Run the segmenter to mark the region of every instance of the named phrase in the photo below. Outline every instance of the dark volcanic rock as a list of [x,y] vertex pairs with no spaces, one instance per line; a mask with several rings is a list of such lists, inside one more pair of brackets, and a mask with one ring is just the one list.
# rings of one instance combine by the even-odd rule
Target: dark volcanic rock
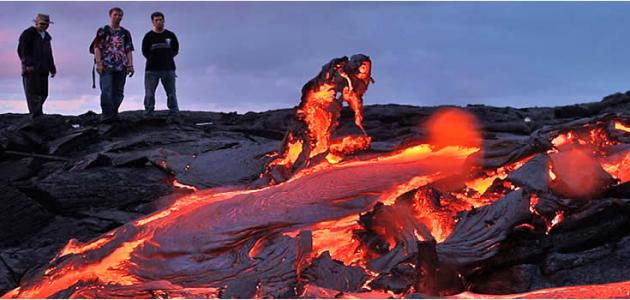
[[[25,152],[19,155],[0,152],[0,224],[4,230],[0,234],[0,295],[47,264],[71,238],[85,242],[172,202],[186,190],[172,187],[172,180],[201,187],[249,184],[257,178],[267,161],[266,154],[277,149],[295,115],[292,108],[258,113],[181,112],[181,123],[168,118],[165,112],[157,112],[155,117],[145,119],[139,111],[122,113],[120,123],[100,124],[99,115],[91,112],[75,117],[51,115],[33,124],[26,115],[0,114],[0,150]],[[629,93],[608,95],[602,101],[554,108],[517,108],[470,105],[465,109],[478,116],[484,140],[483,167],[494,168],[520,160],[532,154],[542,153],[506,178],[526,192],[517,197],[518,191],[493,205],[473,210],[459,221],[453,237],[437,246],[441,262],[457,266],[473,291],[493,294],[519,292],[546,287],[628,280],[630,272],[630,210],[627,205],[628,183],[614,185],[606,191],[605,198],[588,203],[559,198],[548,193],[547,150],[552,148],[550,141],[556,134],[600,122],[613,129],[613,120],[629,120],[630,97]],[[361,268],[345,266],[325,253],[308,266],[297,264],[303,255],[298,242],[286,237],[276,237],[254,258],[247,251],[225,256],[227,267],[207,275],[195,272],[196,264],[190,266],[193,281],[199,283],[230,278],[220,290],[221,297],[297,297],[298,273],[305,282],[303,297],[390,296],[379,291],[369,294],[361,290],[368,276]],[[371,105],[364,108],[364,127],[374,140],[369,156],[427,140],[422,125],[433,112],[444,107],[418,107],[403,105]],[[382,271],[371,284],[374,289],[407,292],[417,278],[411,265],[401,260],[410,256],[398,245],[385,258]],[[344,107],[337,134],[356,133],[352,111]],[[207,295],[200,291],[160,291],[148,285],[145,292],[148,296]],[[630,134],[617,129],[609,138],[625,143],[630,142]],[[540,198],[534,212],[529,212],[527,192],[535,192]],[[68,161],[28,157],[29,153],[63,156]],[[567,218],[551,228],[549,221],[561,211]],[[79,296],[113,296],[96,290]],[[613,150],[621,156],[629,150],[623,144]],[[134,296],[139,294],[121,287],[120,295]],[[401,239],[415,244],[416,237],[412,234]],[[69,290],[59,296],[71,296],[73,291]]]
[[542,270],[543,274],[552,274],[562,270],[570,269],[587,264],[597,261],[611,254],[613,250],[610,245],[605,245],[600,247],[589,249],[585,251],[577,253],[554,253],[548,256],[542,264]]
[[504,269],[497,270],[488,275],[477,276],[471,278],[470,286],[470,290],[477,293],[488,294],[508,294],[524,292],[530,290],[531,284],[541,276],[538,266],[529,264],[523,264]]
[[27,179],[32,176],[36,175],[36,164],[33,158],[21,158],[23,159],[5,161],[0,163],[0,182],[5,182],[18,181]]
[[395,293],[402,293],[407,291],[416,283],[417,279],[417,271],[415,267],[409,264],[405,263],[406,264],[400,264],[395,267],[388,273],[382,273],[378,275],[370,284],[370,288],[376,289],[389,290]]
[[168,184],[167,175],[156,169],[147,169],[123,168],[119,169],[105,168],[101,168],[97,170],[93,169],[56,173],[38,182],[37,188],[47,193],[56,201],[63,212],[70,212],[92,207],[122,208],[131,205],[152,201],[173,191],[173,187]]
[[363,284],[368,278],[368,276],[362,268],[354,266],[346,266],[342,263],[331,258],[329,253],[326,251],[314,260],[310,266],[305,269],[302,275],[309,283],[317,286],[338,291],[347,292],[357,291],[361,288]]
[[195,155],[183,155],[173,152],[162,155],[157,154],[151,158],[156,165],[160,165],[164,164],[165,168],[175,175],[178,181],[189,185],[193,185],[200,188],[205,188],[229,185],[245,184],[257,179],[263,170],[267,161],[265,154],[275,150],[279,147],[279,142],[256,143],[248,141],[229,145],[229,148],[216,150]]
[[219,293],[219,297],[223,299],[230,299],[255,298],[257,290],[258,281],[253,279],[244,279],[240,280],[236,279],[229,282],[225,288]]
[[598,284],[630,280],[630,259],[623,256],[622,252],[627,250],[627,248],[620,249],[615,252],[615,245],[605,245],[600,247],[579,252],[569,253],[553,253],[543,262],[543,272],[549,274],[547,277],[547,283],[541,282],[531,288],[537,288],[542,284],[546,285],[550,283],[556,286],[562,286],[592,284]]
[[0,258],[0,294],[4,294],[5,293],[11,289],[17,286],[17,284],[12,275],[12,273]]
[[84,145],[89,145],[95,143],[99,137],[97,128],[84,128],[86,129],[81,129],[76,132],[59,138],[49,143],[49,153],[56,155],[67,155],[71,154],[76,151],[80,151],[84,150]]
[[628,210],[630,206],[628,200],[624,201],[619,201],[615,199],[597,199],[568,216],[560,223],[551,229],[550,236],[554,248],[560,251],[574,251],[593,248],[604,244],[611,239],[616,239],[629,233],[630,217]]
[[0,229],[0,247],[8,246],[12,246],[18,243],[31,234],[37,231],[47,224],[53,215],[37,202],[27,196],[14,187],[0,184],[0,193],[1,197],[0,204]]
[[82,170],[100,167],[112,166],[112,160],[110,156],[100,153],[94,153],[96,154],[91,154],[84,157],[80,160],[74,164],[70,171],[77,170]]
[[549,159],[547,155],[541,154],[533,158],[520,168],[514,171],[508,175],[507,179],[517,185],[523,187],[525,187],[533,191],[545,191],[548,189],[549,177],[548,173]]

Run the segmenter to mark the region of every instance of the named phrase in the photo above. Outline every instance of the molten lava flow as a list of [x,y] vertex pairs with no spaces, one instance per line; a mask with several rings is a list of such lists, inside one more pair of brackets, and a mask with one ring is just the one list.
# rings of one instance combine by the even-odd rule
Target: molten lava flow
[[331,84],[324,84],[314,90],[309,91],[306,95],[306,100],[303,105],[298,111],[298,115],[302,115],[308,129],[307,133],[309,140],[309,159],[315,156],[328,151],[333,128],[337,126],[337,121],[332,112],[328,108],[335,100],[335,85]]
[[271,167],[278,165],[286,166],[291,168],[297,160],[299,156],[303,149],[303,141],[294,137],[292,133],[290,132],[287,137],[287,144],[284,150],[283,155],[270,162],[269,165]]
[[[313,251],[317,256],[325,251],[329,251],[332,258],[336,259],[343,262],[348,265],[353,264],[362,263],[366,253],[352,233],[360,228],[357,222],[357,216],[349,216],[340,220],[332,221],[327,221],[317,224],[312,227],[313,233]],[[424,144],[407,148],[389,157],[380,157],[375,159],[382,161],[393,159],[423,159],[435,156],[444,157],[449,157],[460,160],[479,150],[474,148],[446,147],[436,152],[431,149],[430,145]],[[395,186],[385,191],[379,196],[378,201],[387,205],[392,205],[398,197],[416,188],[424,186],[435,180],[433,177],[421,176],[417,176],[404,183]],[[450,231],[444,233],[444,234],[431,232],[439,237],[440,241],[448,235]],[[456,212],[451,210],[445,218],[452,218]],[[387,236],[386,239],[392,245],[395,243],[391,236]],[[297,174],[291,181],[302,178],[301,174]],[[418,238],[421,240],[427,239],[418,232]],[[363,162],[352,162],[348,164],[363,164]],[[440,226],[434,226],[436,232],[440,230]],[[383,232],[383,236],[387,235]]]
[[630,179],[630,151],[626,151],[625,155],[618,155],[617,157],[613,158],[604,159],[602,162],[602,167],[610,174],[617,179],[622,183],[628,182]]
[[530,204],[529,209],[531,214],[539,214],[536,209],[536,207],[538,204],[540,199],[538,195],[534,193],[532,193],[530,199]]
[[[345,155],[369,148],[371,140],[362,125],[363,117],[363,96],[367,90],[368,86],[373,80],[371,76],[371,63],[370,58],[364,55],[359,54],[354,56],[349,60],[345,57],[334,59],[324,66],[319,74],[304,85],[302,89],[302,98],[291,127],[289,133],[282,144],[283,149],[278,152],[280,156],[270,162],[261,176],[262,180],[266,178],[273,184],[287,180],[300,170],[320,163],[323,158],[332,164],[342,161]],[[347,102],[354,113],[355,124],[364,136],[350,136],[337,140],[333,140],[335,131],[339,124],[343,102]],[[295,141],[299,141],[301,146],[297,147]]]
[[516,162],[499,168],[494,170],[485,171],[483,176],[472,179],[465,182],[466,186],[474,190],[481,195],[485,193],[488,189],[497,179],[502,180],[506,179],[509,174],[513,171],[521,167],[530,160],[534,156],[528,156]]
[[[361,57],[357,60],[337,59],[325,66],[320,74],[303,87],[302,102],[297,111],[299,125],[287,133],[281,150],[272,156],[263,175],[271,176],[270,185],[254,190],[198,190],[173,180],[173,186],[192,189],[196,192],[180,198],[166,208],[114,230],[88,243],[70,240],[44,271],[23,279],[21,286],[3,296],[13,298],[77,297],[150,296],[178,297],[188,291],[216,296],[219,290],[243,279],[256,278],[254,298],[264,298],[265,283],[297,278],[307,261],[328,251],[331,257],[347,265],[360,266],[372,280],[381,275],[366,267],[376,259],[387,259],[418,245],[418,241],[436,241],[448,246],[449,236],[463,237],[466,255],[476,255],[475,244],[489,243],[486,250],[501,246],[494,236],[509,235],[500,216],[509,216],[522,222],[539,213],[536,208],[540,200],[536,194],[514,198],[520,202],[496,202],[518,211],[474,209],[491,203],[517,188],[507,180],[509,174],[529,161],[535,155],[519,154],[518,161],[493,170],[480,170],[481,166],[470,166],[468,158],[481,150],[482,141],[475,116],[458,109],[449,109],[438,112],[426,122],[430,143],[413,146],[386,155],[352,160],[345,156],[369,148],[371,140],[362,125],[362,97],[371,79],[369,58]],[[576,199],[591,199],[601,194],[612,182],[606,171],[625,183],[630,176],[630,153],[610,138],[603,128],[585,127],[557,135],[552,142],[556,149],[550,152],[549,187],[556,195]],[[333,138],[343,101],[347,102],[355,113],[355,125],[364,134]],[[564,219],[566,211],[558,210],[552,220],[545,219],[548,233]],[[521,294],[521,296],[551,295],[564,290],[556,289],[548,293]],[[533,228],[532,224],[518,223],[507,227]],[[624,124],[616,122],[615,129],[628,131]],[[467,224],[470,231],[457,231]],[[377,295],[400,296],[390,292]],[[461,212],[467,212],[467,217],[457,216]],[[459,297],[484,295],[460,294]],[[591,149],[575,145],[591,145]],[[127,293],[117,294],[123,288]]]
[[550,181],[550,188],[554,193],[563,197],[578,199],[584,199],[596,197],[608,188],[608,186],[611,182],[605,177],[607,175],[602,168],[599,162],[591,155],[587,149],[574,147],[551,155],[551,167],[549,171]]
[[334,164],[338,163],[343,160],[345,156],[361,150],[367,149],[371,142],[371,137],[365,135],[363,136],[347,136],[340,140],[333,141],[329,148],[330,152],[327,154],[326,159],[330,164]]
[[347,265],[357,264],[362,259],[362,255],[359,242],[354,237],[353,232],[361,227],[357,222],[357,216],[353,215],[337,220],[327,221],[316,224],[312,227],[313,249],[313,254],[317,256],[321,255],[324,251],[329,251],[331,257],[342,262]]
[[618,130],[624,131],[630,133],[630,127],[618,121],[614,123],[614,128]]
[[439,148],[446,146],[451,146],[455,145],[476,148],[481,148],[481,137],[477,120],[474,115],[463,110],[454,108],[450,108],[436,112],[427,122],[426,126],[428,130],[429,138],[429,144]]
[[560,134],[553,139],[552,142],[553,146],[556,148],[558,148],[566,144],[572,143],[573,139],[573,132],[567,132],[569,133],[564,133]]
[[548,151],[549,154],[556,153],[564,148],[570,148],[577,145],[587,146],[600,155],[605,155],[608,147],[618,144],[618,142],[610,139],[607,130],[600,125],[599,127],[585,127],[559,134],[551,141],[555,149]]
[[99,248],[104,245],[110,242],[114,238],[110,235],[105,235],[105,236],[94,241],[90,243],[85,244],[81,244],[78,240],[74,239],[69,240],[65,247],[59,252],[55,258],[64,257],[62,256],[73,254],[82,254],[89,251]]
[[[449,195],[440,195],[437,200],[431,190],[421,190],[414,195],[412,208],[416,219],[422,224],[424,224],[437,242],[443,242],[451,233],[455,225],[455,216],[458,211],[467,210],[471,207],[467,203],[463,203],[452,197],[446,197]],[[421,240],[426,240],[426,238],[422,238]]]
[[369,146],[371,142],[371,138],[368,136],[347,136],[339,141],[334,141],[330,146],[330,152],[336,154],[340,155],[345,154],[351,154],[357,151],[365,149]]
[[[356,244],[349,233],[359,213],[367,211],[378,201],[397,196],[411,187],[399,188],[411,182],[422,186],[462,169],[466,157],[477,149],[463,149],[456,147],[447,147],[434,152],[426,144],[392,154],[361,161],[349,161],[315,171],[279,184],[256,190],[214,191],[200,191],[179,199],[169,207],[112,231],[105,237],[83,245],[72,242],[44,274],[37,275],[6,296],[43,298],[53,296],[77,285],[76,295],[91,295],[87,292],[95,287],[104,292],[111,288],[128,286],[131,296],[149,280],[170,280],[170,284],[196,288],[203,286],[190,285],[191,277],[199,276],[200,282],[216,282],[215,288],[226,283],[221,279],[235,276],[245,269],[256,272],[255,265],[261,258],[256,256],[271,245],[257,241],[260,234],[268,235],[275,231],[313,230],[313,244],[317,254],[327,248],[333,255],[349,263],[357,260]],[[234,261],[235,266],[225,268],[223,259],[230,258],[254,237],[244,255],[252,261]],[[206,263],[198,263],[200,255],[209,256]]]
[[189,189],[193,191],[197,191],[199,190],[195,187],[190,185],[183,184],[178,181],[174,179],[172,183],[174,187],[181,188]]
[[[547,153],[554,155],[564,151],[573,153],[576,146],[587,147],[582,150],[582,154],[572,153],[573,156],[577,155],[572,171],[582,170],[581,167],[587,165],[583,173],[594,172],[593,168],[599,169],[589,156],[584,160],[579,159],[592,152],[596,156],[603,169],[608,173],[621,182],[627,182],[630,178],[630,154],[626,148],[620,152],[614,149],[615,154],[611,154],[610,151],[619,145],[619,141],[611,140],[608,133],[602,125],[598,124],[600,126],[591,126],[585,127],[559,134],[551,141],[555,148]],[[615,129],[627,132],[628,127],[616,120],[613,125]],[[555,182],[558,174],[550,169],[549,174],[552,182]],[[587,182],[586,190],[593,185]],[[571,158],[567,162],[568,165]]]
[[557,211],[554,217],[551,221],[547,228],[546,233],[549,233],[553,227],[560,223],[564,220],[564,212],[562,211]]

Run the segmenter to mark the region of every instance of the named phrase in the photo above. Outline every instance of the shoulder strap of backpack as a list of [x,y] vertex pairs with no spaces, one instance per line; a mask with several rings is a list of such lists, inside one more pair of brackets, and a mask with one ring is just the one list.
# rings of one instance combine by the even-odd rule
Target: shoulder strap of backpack
[[[95,83],[96,73],[95,75],[95,67],[96,61],[94,57],[94,61],[92,71],[92,88],[94,89],[96,88]],[[111,29],[109,25],[105,25],[102,29],[104,30],[104,38],[105,38],[111,34]],[[90,46],[90,53],[94,54],[93,53],[94,43],[96,39],[96,37],[92,42]]]

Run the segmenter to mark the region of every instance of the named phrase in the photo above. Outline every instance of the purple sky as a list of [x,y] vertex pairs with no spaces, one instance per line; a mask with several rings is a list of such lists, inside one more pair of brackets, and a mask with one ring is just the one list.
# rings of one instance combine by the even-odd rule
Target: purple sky
[[[18,37],[38,12],[49,13],[54,23],[50,28],[59,76],[50,81],[50,96],[44,107],[46,113],[80,114],[90,110],[100,113],[99,89],[91,89],[91,56],[86,50],[97,28],[108,22],[107,10],[114,6],[123,7],[125,14],[122,25],[131,31],[135,46],[139,50],[142,38],[150,28],[149,14],[158,9],[166,14],[166,27],[178,35],[182,47],[176,61],[178,72],[178,96],[181,110],[230,111],[244,112],[293,107],[298,104],[302,85],[319,72],[321,66],[333,58],[361,53],[371,56],[374,65],[373,76],[376,80],[364,98],[366,104],[394,103],[424,106],[444,104],[484,104],[500,106],[551,106],[598,100],[611,93],[630,89],[630,17],[630,3],[564,3],[516,2],[512,3],[434,2],[168,2],[0,2],[0,112],[27,112],[16,51]],[[142,109],[144,57],[137,50],[134,55],[137,74],[127,82],[122,110]],[[156,109],[166,109],[165,94],[160,84],[157,91]]]

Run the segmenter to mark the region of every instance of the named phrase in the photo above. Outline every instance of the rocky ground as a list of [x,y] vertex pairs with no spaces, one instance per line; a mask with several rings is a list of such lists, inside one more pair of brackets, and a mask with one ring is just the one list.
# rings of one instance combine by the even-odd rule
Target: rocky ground
[[[265,154],[278,149],[294,112],[290,109],[256,113],[181,112],[181,121],[175,121],[160,113],[147,119],[138,111],[122,113],[120,123],[100,124],[100,116],[91,112],[78,116],[49,115],[34,123],[24,114],[0,114],[0,260],[0,294],[14,288],[27,272],[49,262],[70,239],[86,241],[167,205],[174,199],[192,191],[191,187],[199,189],[254,183],[268,159]],[[499,254],[485,265],[494,267],[474,270],[479,280],[470,282],[474,291],[481,293],[512,293],[553,286],[630,280],[630,220],[627,202],[610,200],[597,207],[598,213],[571,220],[543,240],[523,234],[512,238],[510,248],[522,251],[521,256]],[[586,118],[610,115],[630,116],[630,92],[611,95],[597,102],[553,108],[503,108],[478,105],[466,106],[467,110],[477,115],[482,124],[484,141],[489,144],[509,136],[512,140],[525,139],[538,130]],[[372,152],[390,151],[403,145],[425,139],[425,134],[419,125],[440,107],[419,107],[399,105],[372,105],[364,108],[364,127],[373,140]],[[348,109],[344,109],[338,134],[353,132],[353,113]],[[628,184],[616,189],[616,198],[628,200]],[[375,283],[393,289],[396,281],[385,278]],[[335,264],[321,256],[319,264]],[[494,163],[498,166],[506,162],[499,159]],[[318,273],[316,265],[308,272]]]

